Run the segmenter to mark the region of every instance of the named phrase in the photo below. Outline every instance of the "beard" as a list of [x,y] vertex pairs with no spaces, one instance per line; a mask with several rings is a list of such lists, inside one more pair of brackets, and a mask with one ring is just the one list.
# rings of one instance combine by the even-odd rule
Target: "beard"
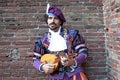
[[52,26],[48,27],[52,30],[55,30],[59,28],[55,26],[54,26]]
[[59,28],[56,24],[57,23],[52,22],[54,23],[50,23],[49,25],[49,27],[51,30],[55,30]]

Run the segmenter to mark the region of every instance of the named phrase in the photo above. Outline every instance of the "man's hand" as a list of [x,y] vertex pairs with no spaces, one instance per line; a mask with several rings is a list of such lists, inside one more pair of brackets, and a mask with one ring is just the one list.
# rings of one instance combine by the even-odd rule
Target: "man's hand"
[[42,68],[45,73],[48,74],[53,73],[54,69],[54,64],[50,63],[45,63],[47,64],[43,64]]
[[61,62],[63,66],[71,66],[75,64],[75,62],[74,58],[67,57],[61,56],[60,55]]

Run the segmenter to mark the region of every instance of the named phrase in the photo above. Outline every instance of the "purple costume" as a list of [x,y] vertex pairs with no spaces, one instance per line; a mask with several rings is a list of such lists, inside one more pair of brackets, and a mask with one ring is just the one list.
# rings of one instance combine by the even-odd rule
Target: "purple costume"
[[[54,80],[73,80],[73,76],[76,75],[76,80],[82,80],[80,75],[79,74],[80,72],[84,72],[84,71],[81,66],[81,65],[85,60],[86,62],[87,52],[87,48],[85,44],[85,42],[82,36],[80,35],[78,30],[70,29],[65,29],[62,27],[61,26],[60,34],[66,41],[67,49],[64,50],[64,53],[68,53],[68,49],[69,45],[72,52],[72,54],[77,53],[78,55],[73,59],[76,61],[76,65],[74,66],[67,66],[69,67],[59,66],[59,67],[57,71],[58,72],[54,72],[56,73],[50,75],[49,78],[49,79]],[[40,62],[40,60],[41,56],[47,53],[51,53],[51,52],[48,48],[48,47],[50,44],[49,37],[52,35],[49,33],[50,32],[46,33],[35,42],[34,50],[33,65],[35,68],[41,72],[43,72],[45,71],[42,71],[41,66],[42,66],[42,62]],[[49,15],[49,13],[55,14],[55,15],[59,17],[61,21],[65,22],[66,21],[61,11],[61,10],[54,6],[50,7],[47,15]],[[71,44],[68,43],[71,41]]]
[[[70,72],[72,71],[68,72],[64,71],[59,73],[60,74],[54,74],[50,76],[50,78],[63,79],[64,75],[67,75],[69,77],[73,76],[73,75],[78,73],[80,72],[84,72],[81,66],[80,66],[86,59],[87,53],[87,49],[85,45],[85,42],[83,38],[79,33],[77,30],[69,29],[67,31],[67,36],[66,40],[67,40],[66,44],[69,45],[68,42],[71,38],[73,38],[72,45],[71,44],[71,49],[73,52],[77,52],[78,54],[79,55],[75,57],[75,58],[77,65],[74,69],[74,71]],[[49,44],[48,33],[47,33],[45,34],[39,39],[37,41],[35,44],[34,53],[35,51],[34,55],[34,59],[33,57],[34,61],[34,64],[33,64],[36,69],[40,71],[40,64],[41,66],[40,58],[43,54],[48,53],[49,53],[51,52],[47,49],[50,43]],[[61,29],[61,33],[60,35],[64,37],[65,32],[63,28]],[[65,52],[67,51],[66,49]]]

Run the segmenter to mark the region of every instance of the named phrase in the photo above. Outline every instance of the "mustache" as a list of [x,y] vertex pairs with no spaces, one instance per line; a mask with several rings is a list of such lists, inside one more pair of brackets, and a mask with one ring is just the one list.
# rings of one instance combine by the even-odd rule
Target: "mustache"
[[51,23],[49,24],[51,25],[55,25],[57,24],[53,22]]

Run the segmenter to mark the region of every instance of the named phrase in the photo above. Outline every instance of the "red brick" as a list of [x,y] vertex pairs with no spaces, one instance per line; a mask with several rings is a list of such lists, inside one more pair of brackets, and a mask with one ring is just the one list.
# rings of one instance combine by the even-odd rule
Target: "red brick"
[[103,1],[101,0],[90,0],[91,2],[100,3]]
[[23,41],[18,41],[20,42],[15,42],[15,45],[29,45],[34,43],[27,41],[25,41],[21,42]]
[[12,43],[10,42],[2,42],[4,41],[0,42],[1,47],[3,45],[10,45]]

